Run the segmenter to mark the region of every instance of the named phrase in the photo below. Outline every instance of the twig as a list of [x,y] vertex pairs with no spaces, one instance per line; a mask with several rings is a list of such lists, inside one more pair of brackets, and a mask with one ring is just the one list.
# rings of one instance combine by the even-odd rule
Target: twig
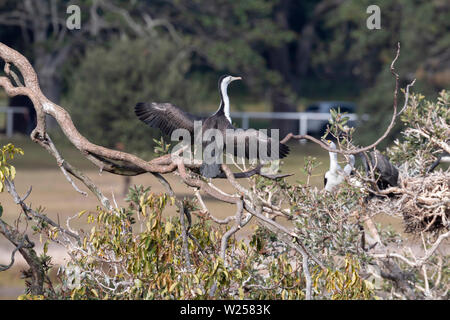
[[10,179],[5,179],[5,183],[8,193],[10,193],[15,203],[21,206],[22,210],[27,214],[30,214],[36,218],[40,220],[44,221],[50,225],[57,228],[61,232],[79,241],[81,240],[78,235],[71,232],[65,229],[46,216],[42,215],[37,212],[33,210],[27,205],[25,204],[23,200],[18,194],[15,188],[14,182],[9,180]]
[[224,219],[219,219],[212,215],[210,211],[207,208],[200,193],[200,190],[197,188],[195,188],[195,192],[194,193],[199,203],[202,208],[202,214],[205,214],[211,219],[215,222],[219,224],[227,224],[231,221],[235,219],[235,216],[229,216]]
[[[191,226],[191,217],[188,209],[184,206],[183,202],[177,199],[175,194],[169,183],[161,174],[157,173],[152,173],[154,177],[156,177],[165,188],[169,195],[175,199],[175,203],[180,211],[180,221],[182,228],[183,250],[186,262],[187,268],[190,270],[192,266],[189,253],[188,241],[187,237],[191,238],[201,251],[204,255],[205,253],[195,237],[190,234],[189,230]],[[185,215],[188,221],[188,226],[186,226],[185,219]]]
[[56,148],[53,142],[48,134],[46,132],[44,139],[46,140],[38,140],[42,143],[38,143],[42,146],[52,155],[54,156],[56,160],[59,167],[63,173],[66,178],[76,191],[83,195],[83,196],[87,196],[87,193],[79,189],[69,175],[65,167],[65,159],[64,159]]
[[[285,227],[279,224],[273,220],[268,218],[262,214],[262,206],[259,205],[255,211],[251,205],[249,205],[246,200],[244,203],[244,208],[250,213],[260,220],[262,220],[269,229],[275,232],[280,235],[282,240],[288,245],[300,253],[305,253],[317,264],[323,269],[326,269],[325,265],[310,252],[306,248],[299,238],[298,235],[292,232]],[[285,237],[288,236],[288,239]],[[291,241],[294,240],[295,242]]]
[[[237,201],[236,207],[235,220],[235,224],[222,236],[221,243],[220,256],[225,263],[225,256],[227,245],[229,238],[239,230],[242,226],[243,201],[242,200],[238,202]],[[244,223],[246,224],[249,220],[248,220]]]
[[407,106],[408,106],[409,92],[410,87],[414,85],[416,80],[415,78],[411,83],[406,86],[405,93],[405,99],[403,107],[397,114],[398,117],[401,113],[403,113]]
[[[43,294],[44,288],[44,284],[46,277],[44,268],[34,249],[34,243],[30,241],[27,235],[21,235],[18,230],[10,226],[0,218],[0,233],[4,236],[14,245],[16,249],[13,253],[15,253],[15,251],[19,251],[24,259],[30,267],[30,271],[31,281],[29,284],[29,289],[31,293],[35,295],[39,295]],[[14,264],[14,261],[10,262]]]
[[[24,246],[23,242],[22,242],[18,244],[12,252],[11,255],[11,260],[9,264],[7,265],[0,264],[0,272],[5,271],[11,268],[13,265],[15,261],[15,253],[19,250],[24,247]],[[0,226],[3,222],[0,218]]]
[[309,270],[308,261],[309,259],[307,254],[305,253],[307,252],[301,252],[302,256],[303,274],[305,275],[306,285],[306,295],[305,299],[307,300],[311,300],[312,298],[312,281],[311,276]]

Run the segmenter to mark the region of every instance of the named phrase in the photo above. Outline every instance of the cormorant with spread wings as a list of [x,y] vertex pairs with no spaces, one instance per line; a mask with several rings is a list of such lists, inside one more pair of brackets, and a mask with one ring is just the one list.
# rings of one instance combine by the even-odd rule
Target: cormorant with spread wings
[[[226,75],[219,78],[219,88],[221,99],[219,109],[212,115],[208,117],[201,117],[185,112],[179,108],[169,103],[138,103],[135,108],[135,112],[138,118],[152,127],[159,129],[166,135],[171,136],[176,129],[186,129],[191,135],[193,143],[194,131],[194,121],[202,121],[202,132],[204,133],[209,129],[217,129],[222,133],[223,141],[223,150],[232,149],[234,156],[239,156],[239,146],[245,142],[244,155],[248,159],[256,157],[252,153],[252,146],[251,141],[256,139],[256,153],[261,161],[262,145],[266,145],[266,152],[270,150],[270,155],[265,159],[283,158],[287,156],[289,152],[288,146],[277,141],[278,149],[276,149],[276,145],[272,145],[273,139],[255,130],[237,130],[231,123],[229,98],[227,92],[228,85],[232,82],[242,78]],[[208,164],[204,163],[200,169],[201,174],[208,178],[213,178],[218,176],[221,172],[220,165],[216,163]],[[232,143],[232,148],[226,148],[227,143]],[[234,132],[233,137],[227,136],[230,132]],[[271,153],[275,150],[275,154]]]

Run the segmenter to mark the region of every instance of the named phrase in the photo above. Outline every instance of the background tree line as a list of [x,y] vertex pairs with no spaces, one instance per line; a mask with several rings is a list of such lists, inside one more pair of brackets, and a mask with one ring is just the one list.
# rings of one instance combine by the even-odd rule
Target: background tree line
[[[298,111],[310,100],[350,100],[359,103],[359,112],[372,115],[366,131],[359,139],[363,142],[373,139],[379,128],[387,125],[386,111],[392,106],[392,96],[384,94],[394,86],[389,71],[390,55],[398,40],[407,54],[397,67],[402,77],[401,86],[417,77],[416,89],[431,98],[450,84],[449,26],[450,14],[448,2],[442,0],[428,1],[376,1],[381,10],[381,30],[369,30],[366,26],[367,8],[374,1],[312,0],[300,1],[288,0],[206,1],[192,0],[123,2],[111,0],[75,1],[30,0],[1,0],[0,5],[0,40],[19,50],[30,58],[39,76],[43,92],[54,101],[64,100],[80,129],[96,142],[112,146],[121,143],[130,150],[144,150],[150,142],[139,142],[150,130],[138,125],[132,110],[135,103],[142,100],[169,101],[191,111],[204,111],[218,103],[216,83],[219,74],[230,73],[243,76],[245,80],[233,94],[233,108],[242,108],[247,103],[267,103],[274,112]],[[82,13],[80,30],[68,30],[65,23],[68,16],[66,9],[69,4],[79,4]],[[281,124],[275,119],[271,126],[283,129],[280,135],[296,130],[296,123]],[[98,126],[104,128],[103,133],[96,130]]]
[[[70,227],[72,216],[60,225],[59,214],[25,202],[33,189],[23,194],[15,188],[16,170],[12,162],[25,151],[9,143],[1,147],[0,187],[21,210],[12,224],[10,209],[0,203],[0,233],[14,246],[9,264],[0,264],[0,271],[7,271],[14,265],[14,255],[19,252],[30,268],[22,272],[27,291],[19,299],[311,299],[448,299],[448,253],[439,250],[449,237],[449,169],[431,172],[427,169],[443,151],[449,152],[449,90],[438,90],[448,85],[448,57],[446,41],[448,6],[445,2],[380,2],[383,29],[369,31],[365,26],[367,2],[339,1],[302,2],[286,1],[205,2],[195,1],[137,1],[127,2],[97,0],[77,2],[83,15],[81,30],[68,30],[65,26],[67,1],[1,1],[1,39],[32,59],[47,99],[35,82],[35,71],[22,54],[0,43],[0,55],[5,64],[0,86],[9,97],[21,91],[34,101],[34,107],[41,116],[32,139],[53,156],[66,179],[79,194],[86,194],[75,183],[81,183],[100,201],[96,210],[81,210],[77,219],[85,219],[91,230]],[[247,179],[249,187],[242,186],[226,165],[221,166],[234,193],[229,194],[205,180],[186,164],[164,155],[169,151],[161,140],[156,158],[135,156],[135,152],[147,150],[153,134],[133,116],[133,105],[140,100],[170,101],[196,113],[218,107],[217,77],[225,72],[240,75],[247,81],[232,94],[234,108],[260,108],[264,102],[276,111],[298,110],[310,100],[339,98],[359,101],[361,112],[371,113],[374,127],[361,130],[372,140],[391,132],[391,125],[382,129],[386,117],[404,122],[399,140],[385,151],[400,173],[400,186],[380,191],[374,171],[355,170],[356,184],[347,179],[333,195],[311,182],[319,165],[315,157],[307,157],[303,166],[305,182],[268,179],[256,174]],[[100,170],[125,176],[150,172],[164,188],[163,194],[139,185],[130,189],[123,205],[118,205],[112,192],[112,202],[90,178],[63,158],[51,139],[57,132],[47,130],[48,120],[52,115],[72,146]],[[376,148],[385,149],[377,142],[359,150],[352,130],[343,129],[347,119],[334,113],[329,131],[337,140],[341,156]],[[372,221],[376,215],[389,215],[401,220],[404,230],[420,242],[420,250],[413,252],[409,238]],[[52,261],[48,250],[49,242],[61,245],[72,258],[60,268],[56,279],[51,279]],[[205,204],[204,195],[236,207],[235,215],[221,219]],[[190,197],[179,197],[165,178],[171,172],[193,191]],[[259,225],[252,232],[250,242],[235,240],[234,234],[254,219]],[[398,87],[407,91],[417,77],[415,89],[428,94],[429,98],[413,92],[403,108]],[[44,242],[41,256],[27,233],[18,232],[23,223]],[[392,47],[400,39],[405,53],[395,66],[400,50],[392,61]],[[163,210],[176,205],[178,218],[163,218]],[[292,220],[292,229],[277,223],[276,216]],[[53,102],[59,101],[70,110],[75,126],[63,107]]]

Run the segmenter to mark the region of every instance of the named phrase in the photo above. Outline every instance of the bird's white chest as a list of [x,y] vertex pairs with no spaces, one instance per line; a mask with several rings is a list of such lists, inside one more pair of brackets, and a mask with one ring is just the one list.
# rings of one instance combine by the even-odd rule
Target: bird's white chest
[[325,177],[327,180],[327,182],[325,188],[328,191],[333,191],[338,185],[342,183],[345,179],[343,175],[336,171],[327,171],[325,175]]

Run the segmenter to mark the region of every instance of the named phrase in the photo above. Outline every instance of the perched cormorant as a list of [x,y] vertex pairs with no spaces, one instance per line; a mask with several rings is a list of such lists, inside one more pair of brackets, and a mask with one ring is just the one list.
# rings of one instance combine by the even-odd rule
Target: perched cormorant
[[[333,152],[329,152],[330,160],[330,165],[329,170],[325,173],[324,180],[324,189],[330,192],[334,190],[340,184],[345,181],[345,177],[350,175],[354,168],[355,159],[353,155],[349,155],[349,163],[344,167],[343,171],[338,163],[338,158],[337,153]],[[336,144],[328,139],[328,143],[332,149],[336,149]]]
[[[371,165],[374,170],[375,176],[377,180],[377,187],[381,190],[396,186],[398,185],[398,178],[399,174],[398,170],[389,160],[386,156],[377,151],[369,152]],[[342,170],[338,162],[338,157],[336,152],[329,152],[330,158],[330,169],[325,173],[324,182],[325,190],[332,191],[345,180],[345,177],[350,177],[353,173],[355,162],[355,158],[353,155],[349,155],[349,162]],[[365,154],[359,153],[365,169],[366,175],[369,175],[370,169]],[[356,187],[363,188],[361,182],[356,179],[350,179],[350,184]],[[336,149],[336,146],[331,140],[326,140],[332,149]]]
[[349,162],[343,169],[346,176],[349,176],[353,174],[353,172],[355,164],[355,159],[354,155],[349,155]]
[[[267,145],[267,150],[271,150],[271,144],[273,139],[263,135],[252,129],[248,130],[237,131],[230,139],[227,139],[227,131],[237,129],[231,124],[230,109],[230,104],[227,90],[229,83],[242,78],[226,75],[219,78],[219,89],[221,100],[218,110],[211,116],[202,118],[188,113],[169,103],[138,103],[135,107],[135,112],[138,118],[152,127],[160,129],[165,134],[169,136],[177,129],[185,129],[194,137],[194,121],[202,121],[202,129],[203,135],[209,129],[217,129],[222,133],[223,141],[223,148],[226,152],[227,147],[227,143],[233,143],[232,148],[234,156],[238,155],[238,143],[245,143],[245,157],[250,158],[251,154],[250,141],[255,138],[257,142],[257,154],[259,155],[260,147],[263,143]],[[200,172],[204,177],[211,178],[218,176],[221,172],[220,164],[216,163],[212,163],[208,164],[204,162],[200,168]],[[278,158],[285,158],[289,152],[289,147],[277,141],[278,147]]]
[[[386,156],[377,151],[371,151],[370,154],[370,160],[376,176],[378,188],[381,190],[386,189],[390,187],[394,187],[398,185],[398,178],[399,174],[398,170],[389,160]],[[370,170],[365,154],[360,154],[367,176]]]

